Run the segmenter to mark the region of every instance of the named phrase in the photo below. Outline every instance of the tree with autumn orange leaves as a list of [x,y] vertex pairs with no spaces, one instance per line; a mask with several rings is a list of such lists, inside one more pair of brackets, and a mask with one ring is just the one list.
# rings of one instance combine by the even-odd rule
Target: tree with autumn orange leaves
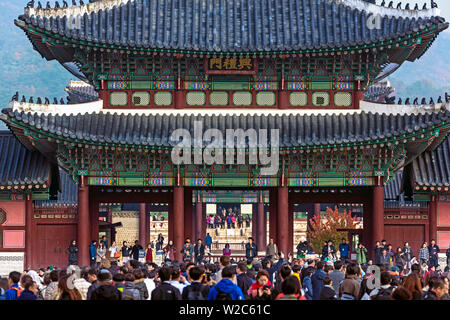
[[327,207],[326,216],[323,220],[318,215],[310,219],[311,231],[309,235],[311,245],[314,251],[319,253],[321,252],[325,241],[331,240],[335,245],[340,243],[344,237],[348,242],[347,232],[343,231],[337,231],[340,229],[356,229],[357,220],[351,216],[351,212],[346,210],[342,213],[339,213],[338,207],[336,205],[334,209]]

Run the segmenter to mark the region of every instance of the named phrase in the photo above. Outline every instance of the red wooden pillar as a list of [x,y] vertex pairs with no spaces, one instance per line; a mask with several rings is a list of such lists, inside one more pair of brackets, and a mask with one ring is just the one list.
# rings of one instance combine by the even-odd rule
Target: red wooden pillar
[[32,220],[34,212],[33,211],[33,203],[31,194],[26,194],[25,207],[25,215],[26,219],[25,224],[25,262],[26,260],[25,267],[27,269],[31,269],[33,266],[32,256],[33,254],[33,247],[32,234],[33,236],[32,227]]
[[202,213],[201,226],[202,226],[201,230],[201,234],[205,237],[206,237],[206,231],[207,227],[206,222],[206,205],[205,203],[201,203]]
[[278,197],[276,188],[271,188],[269,191],[269,238],[274,239],[275,243],[277,243],[277,209],[278,211],[277,203]]
[[174,240],[174,205],[173,196],[172,199],[169,200],[168,207],[168,240]]
[[78,248],[79,248],[78,255],[78,262],[80,266],[90,266],[89,253],[90,236],[89,223],[89,187],[85,185],[84,176],[80,176],[80,183],[78,189],[78,223],[77,228]]
[[381,241],[384,237],[384,187],[382,183],[382,176],[378,176],[376,179],[376,183],[373,188],[372,201],[372,218],[371,225],[372,223],[371,232],[371,246],[373,246],[376,241]]
[[437,200],[435,195],[431,195],[431,200],[429,204],[429,241],[430,243],[433,239],[437,241]]
[[206,235],[204,234],[203,229],[203,221],[205,220],[203,210],[203,205],[201,201],[201,197],[200,192],[199,190],[196,194],[196,202],[195,206],[196,210],[195,219],[196,240],[199,238],[204,239]]
[[185,229],[184,200],[184,189],[181,182],[182,181],[179,172],[178,172],[175,185],[173,191],[173,221],[174,241],[174,245],[176,250],[175,255],[175,260],[181,261],[182,257],[180,251],[184,245],[185,235],[184,233]]
[[265,220],[264,213],[264,204],[263,200],[262,191],[260,191],[258,195],[258,208],[257,213],[256,240],[256,244],[258,248],[259,251],[265,251],[266,247],[266,238],[264,232],[264,226]]
[[289,252],[289,227],[293,227],[289,225],[289,206],[288,187],[280,186],[278,189],[278,206],[277,229],[277,237],[278,247],[280,251],[287,255]]
[[146,237],[146,204],[144,203],[140,203],[139,212],[139,242],[145,249],[147,244]]
[[149,204],[146,203],[145,206],[145,213],[146,211],[145,218],[145,238],[147,243],[150,243],[151,238],[150,229],[150,208]]
[[185,189],[184,194],[184,202],[185,224],[185,228],[184,232],[185,238],[189,237],[191,239],[191,243],[195,243],[197,239],[193,239],[195,236],[193,232],[193,223],[194,225],[192,207],[193,207],[192,196],[192,189]]
[[89,197],[89,209],[90,229],[90,235],[91,239],[89,240],[95,240],[99,241],[99,202],[94,200],[96,198],[91,194]]
[[292,252],[293,254],[294,230],[294,220],[293,209],[293,205],[292,201],[289,201],[288,206],[288,251],[288,252],[284,254],[289,254],[287,253]]

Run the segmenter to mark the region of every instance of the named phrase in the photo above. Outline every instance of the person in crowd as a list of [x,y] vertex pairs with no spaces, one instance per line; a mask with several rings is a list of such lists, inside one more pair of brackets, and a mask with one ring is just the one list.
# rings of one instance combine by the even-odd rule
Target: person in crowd
[[403,255],[403,259],[405,260],[406,264],[406,268],[410,269],[411,265],[411,260],[413,259],[414,255],[412,249],[407,241],[406,243],[405,241],[403,248],[402,247]]
[[148,246],[147,247],[145,255],[145,261],[151,263],[153,262],[153,251],[151,243],[150,243],[146,245]]
[[395,250],[394,252],[393,248],[391,244],[388,244],[388,248],[387,248],[386,252],[389,257],[389,263],[388,263],[390,267],[394,266],[395,256]]
[[429,257],[429,261],[430,267],[432,266],[436,267],[438,264],[438,254],[440,251],[439,247],[437,245],[435,240],[433,239],[432,239],[429,246],[428,245]]
[[319,261],[316,266],[316,270],[312,276],[311,277],[313,292],[313,300],[319,300],[321,291],[323,287],[323,278],[327,275],[324,270],[325,265],[323,261]]
[[381,261],[382,249],[385,247],[381,245],[380,241],[376,241],[376,243],[374,249],[374,264],[378,265],[381,264]]
[[193,255],[194,254],[193,249],[189,241],[186,240],[184,245],[181,251],[180,252],[182,253],[183,257],[183,262],[187,263],[192,261]]
[[147,300],[150,300],[152,291],[155,289],[156,285],[155,281],[156,273],[156,269],[152,269],[154,270],[143,270],[145,277],[144,282],[147,288],[148,293],[148,297]]
[[231,251],[229,243],[226,243],[224,248],[223,249],[223,255],[226,256],[231,256]]
[[313,251],[308,242],[309,241],[302,241],[304,242],[299,242],[296,249],[297,249],[297,259],[305,259],[306,255],[307,254]]
[[88,272],[88,280],[91,284],[86,295],[86,299],[89,300],[91,300],[91,296],[93,291],[95,291],[98,287],[99,286],[97,276],[98,276],[97,269],[93,268],[90,268]]
[[23,286],[24,290],[21,293],[17,298],[16,300],[21,300],[19,301],[26,300],[38,300],[38,287],[36,283],[32,280],[28,280],[30,281],[26,281]]
[[269,243],[266,248],[266,257],[272,261],[274,260],[278,260],[279,256],[279,253],[277,245],[274,243],[274,239],[272,237],[269,241]]
[[9,288],[9,286],[8,279],[4,278],[0,278],[0,301],[2,301],[6,300],[6,292]]
[[108,241],[106,236],[105,235],[103,236],[102,237],[100,241],[100,244],[103,244],[106,249],[108,249]]
[[399,301],[406,300],[413,300],[413,296],[411,292],[409,290],[402,286],[398,286],[391,294],[391,300],[401,300]]
[[[357,263],[360,265],[365,265],[367,262],[367,248],[361,243],[359,243],[357,250],[356,248],[357,259]],[[378,259],[380,258],[379,256]]]
[[55,300],[57,295],[58,285],[58,281],[59,279],[57,270],[52,270],[50,273],[50,283],[47,287],[44,294],[44,299],[47,300]]
[[117,261],[120,256],[120,252],[118,247],[117,246],[115,241],[114,240],[111,244],[111,245],[108,250],[109,252],[109,260],[112,261]]
[[447,288],[447,292],[446,292],[445,283],[443,279],[436,277],[431,277],[429,281],[429,289],[424,295],[424,300],[440,300],[443,295],[448,292],[448,286]]
[[67,250],[68,256],[68,265],[77,265],[78,261],[78,248],[76,244],[76,240],[72,240]]
[[135,240],[135,244],[134,245],[131,249],[130,255],[133,260],[139,261],[140,255],[140,251],[144,249],[143,248],[140,244],[138,240]]
[[401,271],[403,271],[404,267],[405,267],[406,263],[404,256],[403,249],[400,247],[398,247],[396,252],[394,255],[394,265]]
[[269,279],[269,273],[265,270],[261,270],[257,273],[256,277],[256,281],[252,283],[247,293],[251,300],[271,300],[271,290],[272,284]]
[[386,250],[383,246],[382,251],[382,253],[379,259],[379,264],[384,265],[390,265],[390,256],[387,252],[387,248]]
[[391,274],[387,271],[383,271],[380,276],[380,288],[376,288],[372,290],[370,294],[370,298],[373,300],[390,300],[392,292],[396,289],[394,285],[392,285],[392,279]]
[[237,284],[241,289],[244,295],[245,300],[249,300],[250,296],[248,295],[248,291],[254,281],[253,279],[249,277],[247,272],[248,270],[246,263],[242,261],[238,263],[236,271],[237,271],[237,275],[236,280],[237,280]]
[[122,296],[122,300],[141,300],[141,296],[140,292],[138,288],[136,288],[135,282],[135,278],[133,274],[134,273],[127,273],[118,279],[121,280],[123,277],[123,287],[121,290],[121,286],[116,288],[121,292]]
[[130,257],[130,252],[131,250],[129,246],[128,245],[127,241],[123,241],[123,246],[122,244],[121,252],[122,260],[123,264],[125,264],[129,261]]
[[58,282],[58,289],[57,300],[69,300],[73,301],[78,300],[82,300],[82,296],[78,289],[76,289],[73,283],[73,277],[70,277],[70,275],[66,275],[62,277],[61,277]]
[[90,300],[122,300],[122,295],[120,291],[114,285],[111,273],[107,269],[102,269],[98,274],[98,287],[92,293]]
[[228,266],[222,269],[221,279],[215,286],[211,287],[208,296],[208,300],[244,300],[244,296],[241,289],[239,287],[236,283],[235,277],[236,271],[233,266]]
[[163,267],[158,270],[158,276],[160,280],[160,285],[156,287],[153,291],[151,296],[151,300],[181,300],[181,296],[180,292],[176,287],[172,286],[169,282],[171,278],[171,269],[167,267]]
[[302,279],[302,286],[305,293],[305,296],[307,300],[314,300],[313,292],[314,294],[314,292],[312,284],[312,280],[311,278],[315,271],[315,268],[312,266],[308,266],[305,270],[304,276]]
[[185,287],[189,284],[186,278],[182,274],[180,268],[177,266],[172,266],[171,269],[171,279],[169,283],[176,288],[177,288],[181,295]]
[[345,260],[349,259],[349,244],[348,244],[346,239],[344,238],[342,238],[342,243],[339,245],[340,259],[345,261]]
[[403,287],[410,291],[411,292],[413,301],[414,300],[423,300],[422,287],[421,280],[420,282],[420,278],[416,273],[412,273],[406,277],[403,283]]
[[201,239],[199,239],[198,238],[197,243],[194,247],[194,263],[197,264],[198,264],[204,260],[205,252],[205,247],[203,244]]
[[248,238],[248,242],[245,246],[246,254],[246,259],[254,258],[257,256],[258,252],[258,250],[256,244],[252,241],[255,240],[251,237]]
[[212,240],[212,238],[210,234],[208,232],[205,238],[205,245],[209,248],[211,248]]
[[346,271],[345,278],[342,282],[339,287],[339,296],[340,300],[357,300],[359,296],[361,285],[359,281],[357,281],[358,276],[360,271],[359,266],[355,263],[351,263],[346,267]]
[[337,300],[337,295],[335,290],[333,286],[332,280],[330,276],[326,276],[323,278],[323,282],[324,286],[322,290],[320,295],[319,300]]
[[171,261],[175,260],[175,251],[176,249],[174,245],[172,240],[169,240],[169,241],[165,248],[164,246],[165,259],[171,260]]
[[[282,265],[279,269],[276,277],[276,281],[274,286],[272,289],[272,300],[275,300],[283,293],[282,288],[282,284],[288,277],[292,275],[293,277],[293,273],[291,267],[287,263]],[[301,283],[299,278],[296,277],[299,284],[298,289],[299,287],[299,291],[301,287]]]
[[149,296],[146,284],[144,283],[145,277],[145,276],[144,272],[140,269],[134,269],[133,271],[133,275],[135,278],[134,283],[137,290],[138,288],[140,295],[140,300],[147,300]]
[[104,242],[100,242],[97,248],[96,259],[97,266],[99,267],[102,261],[102,260],[106,259],[107,248],[105,247]]
[[339,285],[343,282],[345,278],[345,274],[343,271],[344,267],[344,263],[340,260],[339,260],[334,263],[334,270],[327,275],[331,278],[333,288],[334,288],[336,294],[339,294]]
[[182,300],[207,300],[209,292],[209,288],[207,285],[203,285],[201,281],[202,281],[202,277],[204,273],[204,269],[197,266],[195,266],[189,269],[189,277],[192,283],[184,288],[182,294]]
[[89,247],[90,261],[90,267],[93,268],[96,266],[97,258],[97,241],[93,239]]
[[301,295],[301,292],[300,285],[296,277],[291,275],[292,276],[287,276],[281,284],[281,293],[277,295],[275,299],[278,300],[306,300],[306,297]]
[[88,277],[89,268],[84,266],[81,270],[79,279],[76,272],[72,274],[76,277],[75,278],[73,282],[74,287],[81,293],[82,299],[83,300],[87,300],[87,293],[91,284],[90,282],[86,280]]
[[430,256],[429,251],[427,244],[427,242],[424,242],[419,250],[419,254],[418,256],[420,263],[420,265],[424,265],[422,264],[425,263],[428,265]]

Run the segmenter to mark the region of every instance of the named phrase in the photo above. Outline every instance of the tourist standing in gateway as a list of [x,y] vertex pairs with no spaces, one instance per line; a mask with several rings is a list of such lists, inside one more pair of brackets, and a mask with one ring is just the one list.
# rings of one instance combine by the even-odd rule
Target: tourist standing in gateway
[[257,247],[255,243],[253,243],[253,238],[251,237],[248,238],[249,242],[248,242],[245,247],[246,249],[246,259],[248,259],[256,257],[258,252]]

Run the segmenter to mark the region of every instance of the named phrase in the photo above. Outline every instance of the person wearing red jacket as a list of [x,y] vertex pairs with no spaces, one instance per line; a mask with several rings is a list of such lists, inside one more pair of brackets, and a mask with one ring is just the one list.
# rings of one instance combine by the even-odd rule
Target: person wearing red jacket
[[256,280],[250,287],[247,292],[250,299],[255,300],[271,300],[271,294],[272,284],[269,279],[269,273],[265,270],[261,270],[257,273],[256,278]]

